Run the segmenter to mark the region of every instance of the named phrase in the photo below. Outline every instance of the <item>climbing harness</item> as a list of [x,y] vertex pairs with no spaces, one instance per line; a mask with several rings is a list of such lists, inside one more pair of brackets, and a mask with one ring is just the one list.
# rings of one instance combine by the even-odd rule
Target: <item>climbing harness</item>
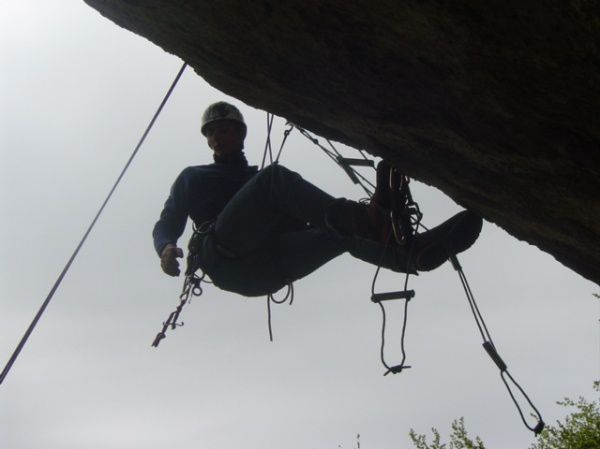
[[[195,229],[188,245],[188,254],[186,262],[186,271],[182,291],[179,297],[179,303],[175,310],[169,314],[167,320],[163,322],[162,328],[153,340],[152,347],[157,347],[166,336],[166,332],[169,328],[173,330],[185,324],[177,321],[183,308],[195,296],[201,296],[203,292],[201,282],[210,283],[205,274],[200,269],[198,251],[201,240],[212,228],[214,222],[207,222]],[[288,122],[281,144],[274,159],[271,138],[274,115],[267,112],[267,136],[261,164],[261,170],[265,167],[268,158],[269,164],[277,164],[283,150],[284,145],[294,125]],[[277,299],[273,293],[268,294],[266,300],[267,304],[268,328],[270,341],[273,341],[272,318],[271,303],[283,304],[289,301],[289,305],[293,305],[294,293],[293,283],[289,282],[287,286],[287,291],[282,299]],[[218,248],[222,251],[226,251],[226,248]],[[197,270],[201,271],[200,275],[196,274]]]
[[183,63],[175,78],[146,129],[125,165],[91,223],[87,229],[79,243],[61,272],[43,303],[4,368],[0,376],[0,385],[3,382],[27,341],[68,271],[104,209],[146,138],[182,75],[187,65]]
[[[206,274],[201,270],[199,260],[199,251],[202,240],[207,233],[211,232],[213,222],[207,222],[198,227],[194,227],[193,233],[188,244],[188,255],[186,259],[186,267],[182,291],[179,297],[179,303],[175,310],[170,313],[161,330],[156,336],[151,347],[157,347],[166,336],[166,331],[170,328],[173,330],[184,325],[184,321],[178,322],[179,317],[184,306],[191,301],[193,297],[200,297],[203,293],[202,282],[209,283],[212,282],[206,279]],[[196,273],[200,271],[200,276]]]

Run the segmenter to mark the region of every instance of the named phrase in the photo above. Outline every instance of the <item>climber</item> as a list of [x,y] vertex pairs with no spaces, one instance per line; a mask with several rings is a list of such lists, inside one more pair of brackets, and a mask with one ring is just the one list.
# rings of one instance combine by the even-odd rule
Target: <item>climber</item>
[[481,218],[468,211],[461,212],[432,230],[416,235],[410,245],[386,244],[385,234],[389,228],[388,204],[384,201],[386,186],[381,180],[386,163],[378,165],[378,184],[371,203],[367,205],[342,198],[335,198],[305,180],[298,174],[276,163],[258,171],[256,166],[249,166],[243,151],[247,129],[242,115],[236,107],[223,101],[209,106],[202,115],[201,131],[213,153],[214,164],[186,167],[177,178],[153,231],[154,245],[161,261],[162,271],[176,277],[180,272],[177,258],[183,257],[183,250],[177,246],[177,240],[183,233],[188,217],[204,232],[194,246],[201,268],[219,288],[248,296],[259,296],[275,292],[290,282],[304,277],[340,254],[347,252],[364,261],[400,272],[430,271],[443,264],[451,254],[456,254],[469,248],[478,237],[482,224]]

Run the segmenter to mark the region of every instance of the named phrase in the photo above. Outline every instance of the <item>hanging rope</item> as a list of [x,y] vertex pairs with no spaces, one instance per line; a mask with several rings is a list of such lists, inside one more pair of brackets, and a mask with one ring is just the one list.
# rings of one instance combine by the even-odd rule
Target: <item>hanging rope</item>
[[265,148],[263,153],[261,165],[261,171],[266,165],[268,155],[268,160],[269,164],[278,163],[282,153],[284,146],[289,135],[295,126],[289,122],[285,125],[289,127],[283,132],[283,138],[277,153],[275,159],[273,159],[273,155],[271,137],[274,115],[268,112],[267,113],[267,135],[265,144]]
[[284,136],[282,140],[281,144],[275,159],[274,163],[278,163],[284,147],[286,141],[289,135],[293,129],[294,125],[288,122],[287,124],[288,128],[284,131]]
[[[385,243],[381,258],[374,275],[371,288],[371,300],[379,305],[382,313],[382,323],[380,357],[382,363],[387,370],[384,375],[401,373],[403,369],[411,368],[405,364],[406,359],[405,342],[408,314],[408,303],[415,295],[414,290],[408,290],[408,283],[411,270],[410,264],[413,240],[423,216],[418,205],[413,199],[409,186],[409,179],[403,175],[394,167],[390,167],[388,176],[389,198],[391,207],[389,212],[390,228]],[[408,252],[406,259],[404,290],[396,292],[375,293],[375,285],[383,260],[389,248],[393,236],[395,244],[406,247]],[[401,336],[401,346],[402,358],[400,364],[390,367],[385,360],[384,354],[386,323],[386,313],[383,301],[403,298],[404,304],[403,322]]]
[[[406,354],[404,343],[407,324],[408,301],[414,296],[414,291],[407,290],[409,275],[406,276],[403,292],[399,292],[379,294],[375,293],[375,285],[381,266],[380,262],[375,273],[372,284],[372,300],[378,304],[382,312],[381,361],[387,370],[385,374],[398,373],[410,366],[405,366]],[[362,159],[357,160],[344,158],[329,139],[325,139],[330,147],[328,148],[320,144],[319,140],[304,129],[289,122],[287,123],[289,127],[284,133],[284,137],[275,161],[273,162],[271,136],[274,115],[267,113],[267,136],[261,169],[265,164],[268,156],[271,163],[278,161],[284,144],[291,130],[295,128],[306,138],[319,148],[346,173],[355,184],[359,184],[367,195],[367,202],[373,195],[375,185],[354,168],[347,160],[358,165],[374,166],[371,160],[367,158],[363,151],[359,150]],[[386,325],[386,311],[381,301],[392,299],[398,299],[398,293],[405,298],[403,325],[401,339],[402,362],[395,366],[390,366],[386,363],[384,354]],[[402,176],[403,184],[396,183],[396,178],[391,171],[389,182],[394,195],[392,201],[396,200],[409,207],[415,208],[418,213],[414,229],[409,230],[405,223],[401,230],[395,229],[394,234],[397,241],[401,233],[413,235],[423,215],[419,211],[417,203],[413,201],[408,185],[408,179]],[[271,302],[278,304],[285,303],[289,297],[291,306],[293,299],[293,285],[289,283],[287,292],[283,300],[276,300],[272,295],[268,295],[267,300],[268,323],[270,340],[273,341]],[[391,232],[382,254],[382,260],[389,245],[391,237]],[[394,219],[401,212],[394,210]],[[412,218],[414,214],[409,214],[408,217]],[[360,163],[361,160],[369,163]]]
[[263,154],[261,165],[261,170],[265,167],[268,154],[270,162],[271,164],[273,161],[272,149],[271,140],[271,133],[274,119],[274,115],[268,112],[267,113],[267,135],[265,143],[265,148]]
[[[482,346],[499,369],[501,378],[511,398],[517,409],[522,421],[526,427],[537,435],[544,429],[545,424],[540,413],[524,390],[512,376],[508,370],[507,366],[498,353],[494,344],[491,336],[479,309],[474,296],[471,290],[463,270],[456,255],[451,255],[450,260],[454,268],[458,273],[470,307],[478,328],[483,340]],[[509,384],[509,381],[520,393],[534,412],[537,422],[534,426],[530,425],[526,420],[519,402]]]
[[267,305],[268,323],[269,337],[271,342],[273,341],[272,320],[271,303],[278,304],[278,305],[286,303],[289,298],[289,303],[290,307],[293,303],[294,297],[294,285],[290,282],[287,286],[287,290],[285,295],[281,300],[276,299],[273,293],[267,295]]
[[0,385],[3,382],[37,324],[69,269],[96,223],[130,165],[169,98],[185,69],[187,64],[184,62],[150,122],[127,162],[118,177],[88,228],[58,277],[46,298],[13,353],[0,375]]
[[[359,179],[361,180],[356,183],[360,184],[363,189],[368,195],[372,195],[372,193],[375,189],[375,185],[368,179],[350,165],[343,162],[346,160],[329,139],[326,140],[332,151],[335,156],[336,160],[343,170],[350,173],[350,177]],[[367,158],[362,151],[360,153],[364,161],[371,161]],[[356,159],[352,161],[357,162]],[[366,188],[367,185],[370,188]]]
[[[405,365],[406,355],[404,344],[407,322],[408,303],[414,295],[414,291],[407,289],[410,269],[407,266],[403,292],[375,293],[375,285],[381,266],[381,261],[376,270],[372,283],[371,292],[373,301],[378,303],[382,312],[382,323],[380,357],[382,363],[387,371],[383,374],[398,373],[411,366]],[[506,365],[499,355],[464,274],[456,256],[452,255],[450,259],[459,276],[467,297],[468,302],[483,340],[483,347],[500,371],[501,378],[525,426],[537,435],[543,430],[545,425],[540,413],[522,387],[517,383],[508,370]],[[420,228],[428,230],[421,222],[422,214],[417,203],[413,199],[408,186],[408,178],[401,177],[399,183],[395,185],[390,178],[390,186],[392,191],[397,194],[393,201],[400,209],[393,210],[391,216],[393,224],[392,229],[397,244],[406,244],[404,235],[407,230],[413,235]],[[386,362],[384,353],[386,325],[386,313],[382,301],[389,299],[404,299],[404,313],[401,340],[402,359],[399,365],[391,366]],[[300,133],[311,141],[347,173],[354,183],[360,184],[370,198],[373,193],[360,181],[367,181],[368,185],[375,187],[350,166],[341,162],[343,158],[333,145],[328,140],[331,150],[325,147],[315,138],[302,128],[296,126]],[[514,386],[534,412],[537,422],[534,426],[530,425],[525,418],[522,409],[510,384]],[[386,248],[382,255],[382,262],[391,236],[391,232],[387,239]],[[362,151],[361,156],[366,159]]]
[[[370,199],[373,193],[374,185],[365,177],[348,164],[343,164],[342,161],[344,158],[328,139],[331,150],[322,145],[317,139],[304,129],[296,125],[293,126],[305,137],[319,148],[345,172],[349,176],[353,183],[358,184],[365,192]],[[362,153],[363,159],[368,160]]]
[[[406,357],[405,342],[408,314],[408,304],[414,295],[414,291],[408,289],[408,282],[410,274],[407,266],[404,285],[403,295],[387,294],[379,294],[375,293],[375,287],[385,253],[388,250],[392,234],[390,229],[385,245],[385,249],[382,254],[381,259],[378,265],[373,278],[371,288],[371,299],[378,304],[382,313],[381,341],[380,352],[380,359],[382,364],[386,369],[385,376],[391,373],[396,374],[402,372],[403,369],[411,368],[411,365],[405,365]],[[398,365],[390,366],[385,359],[385,353],[386,315],[386,311],[382,301],[389,299],[399,299],[398,296],[403,296],[404,302],[403,322],[400,342],[401,346],[402,359]]]
[[[267,112],[267,134],[264,152],[262,157],[261,170],[265,167],[268,155],[269,164],[277,164],[282,153],[284,146],[289,135],[295,126],[289,122],[287,124],[288,128],[284,131],[283,138],[276,156],[274,160],[273,157],[271,135],[274,118],[274,114]],[[287,283],[287,291],[283,298],[279,300],[275,298],[274,293],[268,294],[266,299],[267,305],[267,316],[269,336],[270,341],[273,342],[272,317],[271,303],[278,304],[283,304],[289,300],[289,305],[293,305],[294,295],[294,287],[292,282]]]

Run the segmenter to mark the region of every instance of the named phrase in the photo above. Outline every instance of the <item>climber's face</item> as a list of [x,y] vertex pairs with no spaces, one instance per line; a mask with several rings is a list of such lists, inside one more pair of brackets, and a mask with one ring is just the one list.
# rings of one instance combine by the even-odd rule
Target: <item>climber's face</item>
[[243,148],[243,144],[245,136],[244,128],[238,123],[232,120],[220,120],[208,124],[205,128],[205,133],[209,147],[219,156],[225,156],[239,151]]

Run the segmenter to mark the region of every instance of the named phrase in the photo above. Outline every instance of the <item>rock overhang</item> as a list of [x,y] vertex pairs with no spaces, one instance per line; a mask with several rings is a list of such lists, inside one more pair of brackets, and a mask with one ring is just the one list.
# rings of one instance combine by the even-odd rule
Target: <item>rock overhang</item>
[[545,1],[383,1],[379,2],[326,0],[254,1],[156,0],[149,2],[133,0],[84,0],[119,25],[141,35],[186,61],[199,75],[220,90],[258,108],[268,110],[321,135],[393,160],[410,176],[441,189],[462,206],[475,210],[516,237],[534,244],[586,278],[600,284],[600,58],[600,4],[581,0]]

